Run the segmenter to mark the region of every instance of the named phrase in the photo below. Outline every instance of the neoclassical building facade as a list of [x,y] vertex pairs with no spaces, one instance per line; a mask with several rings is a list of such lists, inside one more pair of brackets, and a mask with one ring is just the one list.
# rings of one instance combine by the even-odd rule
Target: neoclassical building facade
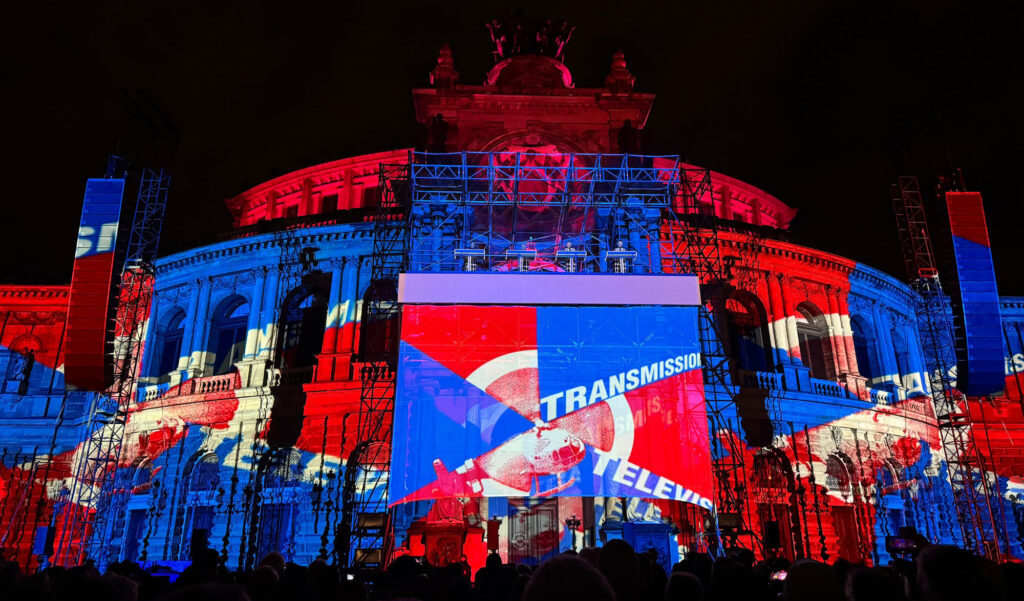
[[[137,401],[130,412],[117,475],[116,516],[110,521],[105,558],[183,566],[197,543],[217,550],[231,567],[248,567],[269,550],[301,563],[338,554],[337,541],[352,526],[344,524],[344,469],[358,437],[361,386],[360,318],[372,275],[374,220],[381,200],[380,165],[406,165],[411,151],[400,149],[315,165],[268,181],[226,201],[235,223],[217,242],[159,258],[146,328]],[[890,559],[884,540],[910,525],[933,542],[962,543],[927,374],[912,291],[901,279],[850,259],[788,241],[787,229],[796,211],[768,193],[723,174],[711,173],[711,191],[701,199],[700,211],[717,218],[719,250],[728,267],[728,294],[714,310],[730,360],[728,383],[736,399],[725,429],[711,432],[713,445],[730,438],[743,457],[731,485],[744,496],[742,541],[763,555],[884,563]],[[39,527],[55,526],[56,545],[61,546],[61,519],[86,435],[94,393],[76,389],[63,378],[63,322],[68,302],[67,287],[0,286],[3,450],[0,455],[0,547],[29,567],[40,562]],[[616,54],[605,87],[577,88],[564,64],[548,56],[518,55],[499,62],[480,85],[460,84],[450,50],[443,48],[429,86],[412,92],[428,148],[439,151],[497,151],[532,154],[637,152],[635,136],[644,127],[655,95],[636,92],[623,56]],[[472,565],[481,564],[489,547],[510,561],[533,562],[564,549],[625,537],[658,550],[668,562],[683,551],[708,549],[707,527],[699,510],[644,499],[580,498],[463,500],[462,549]],[[1005,396],[971,402],[974,431],[992,501],[991,524],[1002,554],[1024,558],[1024,463],[1017,444],[1024,432],[1017,372],[1024,371],[1024,299],[1003,298],[1007,388]],[[436,513],[428,500],[395,508],[395,542],[398,552],[432,556],[422,533]]]

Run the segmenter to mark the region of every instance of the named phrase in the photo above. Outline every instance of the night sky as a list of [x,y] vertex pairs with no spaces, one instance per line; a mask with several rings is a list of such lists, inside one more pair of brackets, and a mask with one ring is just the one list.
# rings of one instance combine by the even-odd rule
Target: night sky
[[795,241],[860,260],[901,277],[903,272],[887,188],[897,174],[918,174],[927,188],[933,174],[961,166],[969,188],[984,193],[1002,294],[1024,294],[1024,272],[1017,269],[1024,137],[1020,15],[979,7],[980,2],[695,2],[481,3],[338,2],[308,6],[298,2],[141,2],[27,3],[5,9],[0,58],[4,194],[0,218],[9,246],[0,264],[0,283],[63,283],[69,280],[85,179],[103,175],[107,154],[146,155],[145,132],[120,105],[118,95],[147,93],[180,131],[161,255],[208,242],[231,226],[223,200],[263,181],[301,167],[359,154],[411,146],[416,138],[410,88],[425,85],[441,43],[449,42],[463,83],[479,84],[493,61],[485,21],[524,8],[528,17],[564,17],[577,27],[565,56],[578,87],[602,86],[613,51],[622,48],[640,91],[658,94],[643,140],[648,153],[672,153],[756,185],[801,210],[792,227]]

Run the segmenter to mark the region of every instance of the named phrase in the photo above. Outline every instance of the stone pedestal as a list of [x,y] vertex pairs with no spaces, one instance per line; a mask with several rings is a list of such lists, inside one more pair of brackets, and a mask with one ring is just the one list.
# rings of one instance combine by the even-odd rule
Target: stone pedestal
[[867,378],[858,375],[850,374],[845,374],[841,377],[847,388],[854,396],[863,400],[870,400],[867,384]]
[[345,381],[352,379],[352,369],[351,354],[324,353],[317,356],[317,363],[314,381],[318,383],[322,382]]
[[244,388],[265,386],[268,363],[266,359],[260,358],[253,358],[240,360],[235,365],[238,370],[240,378],[240,387]]
[[811,392],[810,373],[810,368],[800,364],[789,363],[781,365],[785,388],[788,390]]

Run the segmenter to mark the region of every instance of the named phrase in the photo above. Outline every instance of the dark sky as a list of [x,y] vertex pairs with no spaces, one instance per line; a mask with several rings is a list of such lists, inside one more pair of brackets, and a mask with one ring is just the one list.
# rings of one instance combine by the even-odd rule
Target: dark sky
[[694,2],[530,3],[350,2],[310,5],[299,2],[141,2],[23,3],[6,10],[0,57],[4,191],[0,219],[10,247],[0,264],[0,283],[55,283],[68,281],[85,178],[102,175],[108,153],[141,153],[139,129],[117,100],[118,93],[144,90],[154,98],[180,131],[162,255],[208,241],[231,224],[222,200],[261,182],[297,168],[357,154],[410,146],[415,138],[410,88],[425,85],[440,44],[450,42],[463,83],[479,83],[492,62],[485,20],[521,8],[535,17],[564,17],[577,26],[565,58],[579,87],[602,85],[613,51],[623,49],[639,90],[659,95],[644,138],[648,152],[672,153],[761,187],[801,211],[792,227],[799,242],[854,258],[903,276],[887,188],[898,172],[930,177],[954,164],[963,168],[969,187],[984,193],[1002,293],[1024,295],[1024,273],[1017,269],[1018,223],[1024,223],[1019,187],[1024,156],[1020,15],[978,2]]

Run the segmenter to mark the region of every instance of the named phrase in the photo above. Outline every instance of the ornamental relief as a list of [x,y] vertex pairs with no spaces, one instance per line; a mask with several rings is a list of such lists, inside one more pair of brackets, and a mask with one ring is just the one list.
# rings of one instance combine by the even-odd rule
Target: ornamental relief
[[228,290],[233,293],[237,293],[239,289],[248,290],[256,282],[254,270],[247,270],[247,271],[224,275],[213,276],[210,280],[211,285],[214,290]]
[[8,319],[10,324],[15,325],[54,325],[65,319],[65,313],[57,311],[14,311],[9,313]]

